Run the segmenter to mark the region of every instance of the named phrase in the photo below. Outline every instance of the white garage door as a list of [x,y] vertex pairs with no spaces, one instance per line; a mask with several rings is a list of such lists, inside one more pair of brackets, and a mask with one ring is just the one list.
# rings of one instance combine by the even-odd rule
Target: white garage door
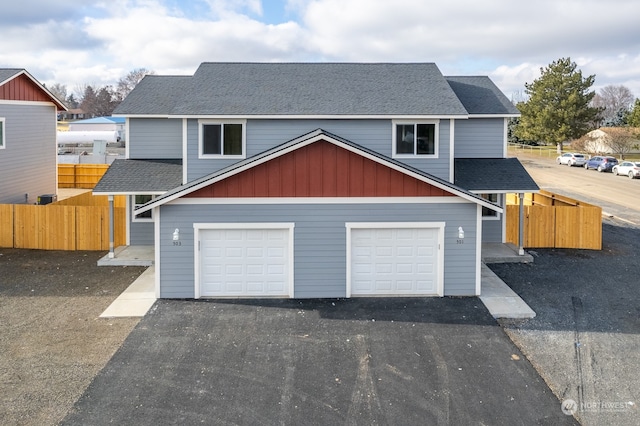
[[353,228],[351,232],[350,262],[351,280],[351,295],[357,296],[394,295],[404,296],[419,295],[442,295],[439,277],[439,255],[438,251],[440,228]]
[[200,233],[200,296],[227,297],[289,297],[291,276],[290,267],[291,258],[289,235],[290,229],[202,229]]

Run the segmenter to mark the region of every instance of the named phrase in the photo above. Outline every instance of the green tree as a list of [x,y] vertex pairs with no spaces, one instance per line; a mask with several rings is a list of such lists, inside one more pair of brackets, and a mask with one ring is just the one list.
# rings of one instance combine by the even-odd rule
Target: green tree
[[626,117],[626,121],[629,126],[634,127],[640,127],[640,99],[636,99],[633,107],[629,112]]
[[529,98],[526,102],[520,102],[517,106],[521,113],[520,123],[514,130],[515,136],[521,139],[538,141],[558,145],[558,151],[562,152],[562,143],[573,139],[577,139],[591,129],[591,123],[596,122],[602,108],[589,106],[595,95],[595,91],[589,91],[595,80],[595,74],[584,78],[582,73],[569,58],[562,58],[541,69],[541,76],[532,83],[525,83],[525,92]]

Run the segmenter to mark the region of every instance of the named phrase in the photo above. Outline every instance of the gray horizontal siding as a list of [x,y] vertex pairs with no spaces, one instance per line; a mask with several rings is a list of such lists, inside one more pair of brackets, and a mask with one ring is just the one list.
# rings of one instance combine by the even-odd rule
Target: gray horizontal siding
[[[346,222],[448,222],[445,231],[445,295],[473,295],[475,291],[476,267],[475,263],[476,249],[476,204],[413,204],[309,205],[165,205],[161,207],[160,240],[160,256],[161,298],[194,298],[194,236],[193,223],[219,223],[294,222],[294,277],[296,298],[327,298],[346,297]],[[465,244],[456,244],[458,226],[465,228]],[[173,246],[172,234],[176,227],[180,229],[180,246]]]
[[[388,157],[392,157],[392,120],[286,120],[248,120],[246,132],[247,143],[247,157],[253,156],[319,128],[375,151]],[[189,120],[188,127],[188,181],[193,180],[219,170],[232,164],[238,160],[210,159],[198,159],[198,127],[197,120]],[[440,121],[439,158],[435,159],[402,159],[405,163],[441,178],[449,180],[449,135],[450,127],[448,119]]]
[[13,204],[36,204],[38,195],[53,194],[57,192],[56,112],[55,106],[16,104],[0,104],[0,116],[5,119],[4,123],[5,129],[4,149],[0,149],[0,203]]
[[455,158],[504,158],[504,152],[505,137],[504,132],[504,118],[472,118],[467,120],[457,120],[455,123],[455,138],[454,142]]
[[130,222],[130,232],[129,236],[131,245],[154,245],[154,224],[151,222]]
[[129,120],[129,159],[181,159],[183,155],[182,150],[182,119],[151,119],[147,118],[143,119],[133,118]]
[[[483,228],[482,241],[486,243],[503,243],[502,232],[502,219],[498,220],[483,220]],[[500,215],[501,219],[504,215]]]

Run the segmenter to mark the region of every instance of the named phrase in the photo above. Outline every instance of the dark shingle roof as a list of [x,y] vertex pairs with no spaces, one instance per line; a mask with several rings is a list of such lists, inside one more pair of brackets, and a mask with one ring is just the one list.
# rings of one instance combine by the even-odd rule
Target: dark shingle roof
[[182,184],[182,166],[180,160],[140,160],[116,159],[107,170],[101,179],[96,185],[93,190],[94,193],[114,194],[131,193],[161,193],[176,187]]
[[120,114],[213,115],[308,115],[312,116],[331,115],[468,115],[466,110],[435,64],[428,63],[202,63],[192,77],[170,77],[146,76],[114,112]]
[[504,192],[532,192],[540,189],[524,168],[517,158],[481,158],[479,159],[455,159],[455,185],[471,191]]
[[192,77],[188,76],[168,76],[146,75],[136,86],[130,93],[118,106],[112,114],[120,114],[169,115],[173,110],[175,105],[188,90],[191,86],[192,81]]
[[2,83],[11,78],[17,74],[25,70],[21,69],[7,68],[0,68],[0,83]]
[[471,114],[484,114],[507,115],[520,114],[518,110],[487,76],[459,76],[451,77],[447,76],[446,79],[451,87],[466,109]]

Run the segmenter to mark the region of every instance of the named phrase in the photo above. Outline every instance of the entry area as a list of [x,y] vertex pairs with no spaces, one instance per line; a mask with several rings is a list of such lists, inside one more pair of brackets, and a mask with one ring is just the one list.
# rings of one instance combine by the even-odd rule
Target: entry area
[[347,266],[348,296],[443,296],[443,235],[444,223],[349,223],[347,227]]
[[201,224],[196,226],[197,261],[195,297],[293,297],[293,224],[228,224],[212,225]]

